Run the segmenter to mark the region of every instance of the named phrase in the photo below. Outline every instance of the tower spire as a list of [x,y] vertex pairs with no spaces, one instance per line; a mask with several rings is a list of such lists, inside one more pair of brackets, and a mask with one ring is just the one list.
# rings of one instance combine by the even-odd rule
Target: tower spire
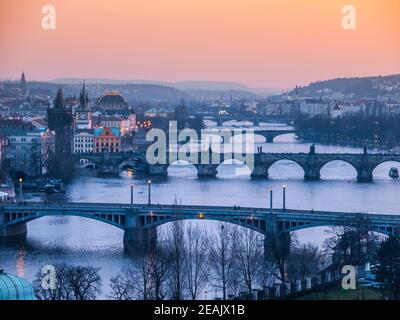
[[27,95],[26,81],[24,72],[22,72],[20,84],[21,89],[23,94],[26,95]]
[[80,95],[80,99],[79,97],[80,103],[80,109],[85,110],[87,109],[88,103],[88,91],[87,93],[85,82],[83,82],[82,91],[81,89]]
[[57,95],[54,101],[54,108],[57,109],[64,109],[65,107],[63,93],[61,88],[59,88],[57,94]]

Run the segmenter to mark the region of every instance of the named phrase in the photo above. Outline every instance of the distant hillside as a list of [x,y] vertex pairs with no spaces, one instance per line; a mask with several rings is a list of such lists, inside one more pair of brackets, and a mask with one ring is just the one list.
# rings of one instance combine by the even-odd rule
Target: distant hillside
[[[183,81],[171,82],[151,80],[122,80],[95,78],[84,79],[87,84],[112,84],[117,85],[134,84],[157,85],[171,87],[183,91],[191,91],[196,96],[200,93],[207,91],[210,91],[210,94],[213,95],[212,91],[217,91],[221,93],[221,91],[232,91],[234,95],[237,92],[256,94],[262,96],[266,96],[282,92],[282,89],[272,88],[252,88],[237,82],[221,81]],[[51,83],[74,84],[78,84],[82,82],[82,79],[72,78],[58,78],[51,81]]]
[[242,98],[249,99],[258,99],[261,97],[260,96],[254,93],[249,91],[239,90],[199,90],[191,89],[184,91],[189,95],[198,99],[213,100],[217,100],[221,98],[222,95],[225,100],[229,100],[232,96],[232,99],[238,99]]
[[[181,99],[199,99],[213,100],[220,99],[222,94],[226,100],[232,96],[233,99],[243,98],[254,99],[261,98],[258,94],[248,90],[246,86],[232,82],[217,82],[199,81],[170,83],[166,82],[157,82],[136,80],[134,81],[114,80],[102,79],[86,79],[85,82],[88,87],[90,93],[93,89],[96,96],[107,90],[116,90],[122,93],[127,100],[134,101],[177,101]],[[71,78],[61,78],[50,81],[49,86],[53,88],[61,84],[68,95],[77,95],[82,84],[82,80]]]
[[[141,84],[96,84],[86,83],[90,98],[95,99],[103,95],[107,91],[117,91],[121,93],[127,101],[164,101],[173,102],[182,100],[191,98],[188,94],[178,89],[159,85]],[[44,82],[28,82],[27,85],[31,93],[46,93],[53,96],[58,87],[61,86],[65,96],[78,96],[82,86],[82,82],[66,83],[58,83],[60,84]]]
[[[322,97],[320,96],[336,98],[334,97],[371,98],[375,98],[379,96],[396,97],[400,97],[400,74],[395,75],[367,77],[343,78],[339,78],[330,80],[314,82],[305,87],[298,88],[298,95],[301,97]],[[292,96],[296,94],[294,89],[287,94]]]

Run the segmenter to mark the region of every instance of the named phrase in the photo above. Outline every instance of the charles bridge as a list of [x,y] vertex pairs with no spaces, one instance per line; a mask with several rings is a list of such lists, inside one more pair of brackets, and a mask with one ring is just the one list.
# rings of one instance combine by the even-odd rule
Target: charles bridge
[[[210,150],[192,153],[188,156],[187,154],[179,155],[167,152],[163,163],[149,164],[146,160],[145,152],[97,153],[75,154],[75,160],[76,164],[85,163],[88,165],[95,166],[100,173],[111,174],[118,174],[121,169],[128,168],[134,168],[139,167],[150,175],[168,175],[168,167],[178,159],[181,160],[187,159],[198,169],[198,176],[212,177],[216,177],[218,170],[218,166],[227,160],[235,159],[245,164],[250,168],[252,177],[261,177],[268,178],[268,170],[275,163],[282,160],[288,160],[296,163],[304,170],[304,178],[307,180],[320,180],[320,170],[328,163],[334,161],[343,161],[354,167],[357,172],[357,178],[358,182],[369,182],[373,181],[373,172],[376,167],[384,162],[393,161],[400,162],[400,154],[369,154],[365,148],[362,154],[344,153],[317,153],[313,145],[308,153],[265,153],[259,148],[255,154],[248,155],[237,153],[215,153]],[[192,162],[190,159],[196,159]]]

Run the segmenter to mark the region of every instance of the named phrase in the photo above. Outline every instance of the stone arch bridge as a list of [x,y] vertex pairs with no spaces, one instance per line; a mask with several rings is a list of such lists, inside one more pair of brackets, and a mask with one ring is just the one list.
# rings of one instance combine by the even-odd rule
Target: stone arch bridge
[[369,182],[373,181],[373,172],[376,167],[384,162],[393,161],[400,162],[400,154],[370,154],[365,151],[361,154],[345,153],[316,153],[313,145],[308,153],[266,153],[261,150],[253,154],[227,153],[214,153],[209,151],[205,151],[193,154],[172,154],[167,152],[163,163],[148,164],[144,153],[132,152],[110,153],[98,153],[76,154],[75,159],[77,164],[85,160],[95,165],[100,172],[111,174],[117,174],[124,166],[128,166],[134,169],[137,167],[151,175],[168,175],[168,167],[178,159],[183,160],[187,160],[197,168],[199,176],[216,177],[218,170],[218,166],[226,160],[234,159],[238,160],[247,165],[250,169],[252,177],[261,177],[268,178],[268,170],[275,163],[282,160],[289,160],[298,164],[304,171],[304,178],[307,180],[316,180],[320,179],[320,170],[328,163],[334,161],[343,161],[351,165],[357,172],[357,180],[360,182]]

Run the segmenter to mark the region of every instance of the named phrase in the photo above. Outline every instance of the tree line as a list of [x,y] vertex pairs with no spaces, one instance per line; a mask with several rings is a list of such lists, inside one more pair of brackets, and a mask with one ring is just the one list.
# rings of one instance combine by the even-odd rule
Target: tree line
[[[368,220],[363,216],[355,216],[352,222],[332,227],[328,232],[328,236],[321,248],[313,244],[300,244],[294,234],[285,233],[277,235],[267,233],[265,236],[253,230],[224,223],[220,223],[215,233],[209,234],[201,225],[190,222],[186,224],[180,221],[174,221],[160,238],[155,245],[138,254],[132,261],[132,266],[124,270],[110,279],[108,298],[115,300],[165,300],[203,299],[208,292],[215,291],[220,299],[239,297],[250,300],[253,289],[263,289],[277,283],[289,286],[299,280],[304,281],[328,268],[339,273],[343,265],[361,266],[370,261],[378,281],[385,283],[380,289],[383,296],[390,299],[400,298],[400,237],[392,236],[382,240],[374,233]],[[42,288],[42,276],[39,272],[34,282],[35,295],[40,299],[47,300],[94,300],[101,294],[102,280],[99,274],[100,269],[90,266],[86,267],[61,264],[56,266],[56,289],[46,290]]]
[[309,117],[299,114],[294,121],[297,134],[300,138],[307,140],[312,140],[316,142],[331,143],[356,143],[360,145],[373,144],[389,147],[397,146],[400,142],[400,126],[398,125],[400,120],[400,115],[366,115],[360,114],[350,115],[334,118],[323,115]]

